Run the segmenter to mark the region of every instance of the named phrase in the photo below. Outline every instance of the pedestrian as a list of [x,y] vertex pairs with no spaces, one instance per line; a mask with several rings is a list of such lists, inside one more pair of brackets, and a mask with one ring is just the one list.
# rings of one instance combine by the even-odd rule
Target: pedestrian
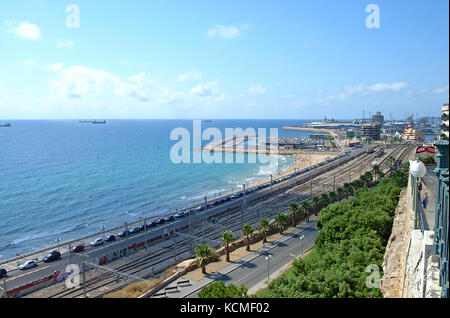
[[423,201],[422,199],[423,208],[426,209],[427,207],[428,201],[428,197],[426,192],[424,195]]
[[420,192],[422,189],[422,183],[423,182],[419,181],[418,186],[418,191]]

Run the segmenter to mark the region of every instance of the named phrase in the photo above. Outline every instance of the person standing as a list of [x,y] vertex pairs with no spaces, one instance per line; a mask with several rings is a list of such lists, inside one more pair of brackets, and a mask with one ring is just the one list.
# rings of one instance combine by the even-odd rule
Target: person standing
[[426,192],[424,195],[423,201],[422,199],[423,208],[426,209],[427,207],[428,201],[428,197]]

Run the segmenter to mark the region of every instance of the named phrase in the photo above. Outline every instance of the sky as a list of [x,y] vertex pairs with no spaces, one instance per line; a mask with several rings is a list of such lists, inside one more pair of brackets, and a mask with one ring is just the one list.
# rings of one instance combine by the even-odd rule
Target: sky
[[440,116],[440,107],[448,102],[449,80],[449,0],[398,0],[392,1],[332,0],[166,0],[92,1],[16,0],[0,2],[0,119],[139,119],[143,118],[272,119],[320,119],[325,118],[347,119],[362,118],[381,110],[385,118],[404,119],[409,114],[416,116]]

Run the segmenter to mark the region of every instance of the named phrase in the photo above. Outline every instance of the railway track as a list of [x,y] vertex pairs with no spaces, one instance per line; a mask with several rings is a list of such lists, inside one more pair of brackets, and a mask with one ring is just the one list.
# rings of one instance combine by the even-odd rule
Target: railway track
[[[223,230],[230,230],[235,233],[240,231],[243,223],[249,223],[254,227],[258,225],[260,218],[272,218],[279,213],[286,212],[291,202],[301,203],[302,201],[310,199],[310,195],[304,195],[310,191],[309,181],[290,188],[287,192],[276,194],[268,199],[246,206],[245,213],[241,213],[241,209],[217,218],[217,229],[212,229],[211,226],[206,227],[201,224],[193,228],[194,235],[212,240],[217,240]],[[162,272],[169,267],[179,262],[176,258],[185,258],[190,256],[189,239],[177,239],[175,252],[172,238],[168,238],[157,244],[149,247],[149,251],[144,251],[139,259],[130,258],[129,262],[110,268],[131,275],[135,275],[146,279]],[[371,154],[364,154],[313,179],[313,192],[316,196],[329,191],[323,184],[329,185],[331,181],[339,181],[335,183],[337,188],[347,182],[349,167],[354,166],[353,170],[358,169],[358,165],[364,164],[364,169],[350,174],[351,180],[357,179],[361,173],[371,170],[370,162],[375,158],[378,152]],[[86,292],[95,297],[100,297],[121,288],[129,282],[105,290],[107,286],[118,282],[117,275],[107,272],[96,276],[86,279]],[[389,170],[389,163],[387,159],[391,155],[400,161],[407,152],[408,148],[395,148],[389,150],[378,166],[383,170]],[[52,294],[50,298],[69,297],[78,297],[83,296],[83,287],[63,290]],[[149,273],[150,269],[162,264],[155,272]],[[86,275],[91,274],[87,271]]]

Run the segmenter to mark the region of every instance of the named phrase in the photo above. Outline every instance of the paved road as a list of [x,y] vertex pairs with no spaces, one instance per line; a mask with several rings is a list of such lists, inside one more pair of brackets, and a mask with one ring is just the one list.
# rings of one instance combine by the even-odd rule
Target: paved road
[[[312,220],[308,223],[304,223],[291,232],[286,234],[277,240],[236,261],[216,272],[208,275],[204,278],[196,282],[192,281],[189,285],[180,286],[176,290],[172,290],[166,294],[165,298],[195,298],[203,287],[217,281],[225,281],[226,285],[232,284],[237,285],[244,285],[249,288],[249,293],[254,293],[258,290],[265,287],[268,280],[272,281],[291,264],[294,259],[299,257],[314,245],[314,241],[318,233],[315,227],[315,220]],[[177,286],[179,281],[187,279],[182,277],[167,286],[172,287]],[[270,263],[265,260],[270,255]]]

